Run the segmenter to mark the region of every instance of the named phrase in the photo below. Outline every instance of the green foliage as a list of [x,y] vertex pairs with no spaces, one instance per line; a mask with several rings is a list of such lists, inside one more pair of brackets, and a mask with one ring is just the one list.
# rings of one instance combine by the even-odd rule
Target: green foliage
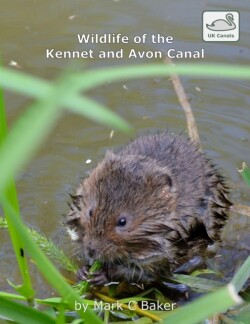
[[230,307],[236,304],[240,304],[242,301],[240,297],[236,293],[232,284],[227,286],[219,289],[215,292],[209,294],[200,298],[192,303],[180,309],[175,313],[170,316],[163,322],[169,324],[176,324],[174,323],[183,324],[192,324],[197,323],[202,320],[211,316],[215,313],[224,311]]
[[233,278],[231,282],[238,294],[240,291],[250,276],[250,255],[244,262]]
[[[81,281],[74,285],[74,290],[80,295],[84,295],[90,290],[90,286],[89,282],[85,281]],[[89,270],[90,276],[91,278],[91,273],[93,273],[99,270],[102,266],[101,262],[96,260],[93,264]]]
[[196,291],[201,292],[211,292],[217,289],[222,286],[222,283],[220,281],[209,279],[191,276],[189,275],[175,274],[173,277],[173,279],[182,284],[186,285]]
[[249,187],[250,185],[250,170],[248,166],[247,166],[245,162],[243,162],[242,169],[240,170],[239,171],[242,177],[247,184]]
[[[57,123],[65,109],[104,124],[125,131],[130,130],[130,125],[123,119],[110,111],[101,104],[86,96],[86,91],[105,83],[132,78],[142,78],[156,76],[166,76],[175,73],[182,75],[188,75],[204,77],[224,77],[250,79],[250,68],[238,66],[222,66],[193,64],[173,66],[158,65],[133,66],[103,69],[63,75],[60,79],[53,83],[5,68],[0,67],[0,85],[5,89],[36,99],[13,125],[9,133],[7,134],[5,110],[2,92],[0,90],[0,168],[1,172],[0,191],[0,201],[6,219],[0,219],[0,227],[8,227],[20,271],[22,275],[23,284],[17,288],[20,295],[9,294],[4,292],[0,292],[0,314],[21,323],[41,323],[65,322],[69,311],[73,311],[73,317],[77,322],[78,315],[87,323],[101,323],[100,319],[90,308],[93,308],[93,302],[81,299],[46,256],[49,255],[53,260],[58,261],[66,268],[71,271],[76,271],[75,266],[65,257],[64,253],[56,248],[53,243],[40,234],[26,227],[20,217],[15,185],[12,180],[30,159]],[[213,291],[196,301],[169,314],[163,323],[194,323],[206,318],[216,312],[226,311],[230,306],[237,305],[241,300],[235,291],[239,292],[249,277],[250,262],[248,258],[237,273],[230,284],[214,291],[217,282],[199,278],[178,277],[179,281],[183,281],[201,291]],[[55,289],[61,297],[41,300],[34,298],[27,262],[26,255],[30,256],[51,287]],[[52,312],[53,316],[38,311],[33,308],[34,303],[44,303],[51,312],[53,306],[59,313]],[[137,309],[135,314],[149,317],[144,322],[166,317],[166,313],[158,316],[141,312]],[[81,310],[74,312],[76,302],[92,306],[85,311]],[[117,317],[133,319],[134,313],[126,311],[117,313]],[[28,300],[31,305],[25,306],[12,300]],[[249,169],[243,171],[245,177],[249,182]],[[89,288],[85,282],[80,288],[82,292]],[[105,312],[105,319],[108,319],[110,312]],[[138,300],[136,296],[129,300]],[[94,266],[100,267],[98,261]],[[57,316],[55,321],[53,315]]]
[[[52,241],[48,239],[42,234],[31,228],[25,227],[27,231],[31,234],[33,241],[37,243],[37,244],[44,253],[54,261],[55,261],[59,264],[61,268],[70,272],[76,273],[77,271],[77,266],[65,255],[64,251],[58,248]],[[8,229],[8,225],[6,219],[2,217],[0,217],[0,229],[3,228]],[[92,271],[96,271],[94,267]]]
[[[35,262],[38,268],[46,279],[50,284],[64,299],[70,309],[75,309],[75,302],[84,303],[71,287],[67,284],[65,280],[59,272],[48,259],[33,240],[29,232],[28,233],[20,219],[17,216],[14,210],[7,200],[3,200],[3,204],[9,215],[11,219],[15,224],[18,229],[19,234],[24,246],[24,253],[29,253],[29,254]],[[79,311],[79,315],[86,320],[87,323],[102,323],[95,314],[87,309],[85,313],[81,308]]]
[[1,319],[1,315],[13,320],[17,322],[18,323],[25,324],[29,323],[30,324],[51,324],[56,323],[56,319],[55,319],[48,315],[43,312],[39,311],[35,309],[6,299],[2,297],[0,297],[0,317]]
[[[3,206],[3,211],[5,215],[6,220],[8,224],[10,236],[16,256],[19,267],[22,277],[23,281],[23,285],[16,285],[12,284],[13,288],[17,290],[21,294],[25,296],[30,303],[32,303],[34,295],[34,291],[32,287],[30,275],[27,263],[26,257],[22,256],[21,252],[24,248],[23,243],[15,227],[9,214],[4,205]],[[10,174],[6,181],[6,182],[2,189],[3,193],[7,200],[11,203],[12,207],[15,211],[18,218],[20,219],[19,207],[16,190],[15,184],[13,178],[13,174]],[[5,109],[3,92],[0,87],[0,149],[4,145],[7,135],[6,109]],[[1,172],[1,178],[4,173],[5,172]],[[1,153],[0,155],[0,161],[1,159]],[[0,170],[5,170],[4,168]]]
[[7,229],[8,227],[8,225],[6,219],[2,217],[0,217],[0,229]]
[[62,250],[55,246],[55,245],[52,241],[47,239],[44,235],[34,230],[35,229],[26,228],[27,232],[29,232],[31,235],[33,239],[41,249],[51,260],[55,261],[64,269],[70,272],[76,273],[77,269],[77,267],[65,254]]

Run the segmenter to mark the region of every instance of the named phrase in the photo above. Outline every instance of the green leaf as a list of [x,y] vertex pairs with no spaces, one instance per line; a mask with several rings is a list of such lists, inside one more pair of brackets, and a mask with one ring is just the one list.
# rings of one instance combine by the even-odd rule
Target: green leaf
[[[87,281],[81,281],[74,285],[74,289],[79,295],[83,295],[87,293],[89,291],[90,287],[90,283]],[[91,273],[93,273],[98,270],[101,269],[102,265],[100,261],[96,260],[93,264],[89,270],[90,275],[89,276],[91,279]]]
[[203,278],[191,276],[189,275],[175,274],[173,277],[173,279],[180,283],[184,284],[194,289],[198,290],[202,292],[209,292],[215,290],[223,285],[221,282],[214,280]]
[[[9,232],[21,274],[22,275],[23,283],[22,285],[15,285],[14,288],[23,295],[30,301],[34,298],[34,291],[32,287],[31,280],[26,258],[22,256],[23,246],[22,242],[19,236],[17,231],[11,225],[9,221],[9,216],[7,211],[3,206],[3,211],[5,216],[5,220],[7,223],[9,228]],[[6,198],[11,204],[19,218],[20,216],[19,205],[16,190],[15,183],[13,179],[13,173],[9,173],[8,179],[6,179],[5,185],[2,189]],[[4,103],[4,98],[3,93],[0,87],[0,151],[2,147],[7,135],[7,130],[6,111]],[[4,173],[5,172],[1,172],[1,180]],[[1,171],[6,169],[0,169]]]
[[[75,303],[77,302],[81,304],[85,303],[83,299],[82,301],[79,297],[68,284],[59,272],[53,265],[49,260],[33,241],[31,235],[28,233],[20,219],[17,216],[15,211],[9,203],[4,197],[0,197],[3,205],[9,213],[11,223],[16,229],[19,233],[25,247],[24,251],[25,255],[27,252],[32,258],[36,264],[38,269],[39,269],[50,284],[63,298],[63,300],[72,308],[70,309],[75,309]],[[88,308],[85,313],[82,307],[79,311],[80,316],[86,320],[86,323],[102,323],[100,319],[92,312]]]
[[[59,117],[59,112],[55,109],[56,101],[56,92],[50,95],[45,102],[39,102],[32,105],[29,110],[27,110],[11,129],[0,149],[0,169],[5,171],[1,174],[0,193],[5,189],[12,176],[17,174],[28,160],[29,160],[36,150],[53,127]],[[57,95],[63,95],[59,89]]]
[[18,295],[14,294],[1,291],[0,292],[0,297],[4,297],[6,299],[8,298],[18,300],[24,300],[27,299],[23,296]]
[[230,307],[234,305],[238,304],[242,302],[241,298],[237,295],[235,291],[233,286],[230,284],[225,287],[221,288],[215,292],[210,293],[205,296],[201,297],[188,305],[182,307],[178,309],[171,315],[167,319],[162,322],[165,324],[191,324],[198,323],[203,320],[213,315],[213,314],[225,311]]
[[250,277],[250,255],[244,262],[231,281],[231,282],[235,287],[236,291],[238,292],[241,290],[245,283]]
[[[177,74],[185,76],[215,77],[218,78],[229,78],[250,79],[250,69],[248,66],[205,64],[190,63],[188,64],[169,65],[167,64],[149,64],[133,65],[118,67],[111,67],[79,73],[73,74],[67,77],[69,87],[78,91],[90,89],[109,82],[119,81],[129,79],[150,77],[159,76],[167,76],[173,74]],[[52,87],[52,83],[43,80],[8,68],[0,67],[0,86],[7,89],[29,96],[41,99],[41,98],[45,98]]]
[[39,99],[46,98],[47,95],[51,90],[53,86],[52,83],[46,81],[33,76],[28,75],[22,72],[11,69],[0,67],[0,85],[5,89],[11,90],[21,94]]
[[246,66],[218,65],[214,64],[195,64],[190,63],[188,64],[168,65],[168,64],[133,65],[118,67],[111,67],[88,71],[84,73],[73,74],[70,78],[70,87],[78,91],[85,91],[106,83],[109,82],[119,81],[129,79],[136,79],[148,77],[163,76],[161,77],[168,76],[172,74],[176,74],[184,76],[191,76],[223,78],[231,78],[250,79],[250,68]]
[[242,167],[242,169],[237,171],[241,172],[240,173],[245,182],[246,182],[249,187],[250,185],[250,169],[248,167],[245,162],[243,162]]
[[[31,106],[14,125],[5,140],[0,150],[0,169],[5,171],[1,174],[0,193],[4,190],[10,178],[18,173],[31,157],[55,125],[60,116],[62,111],[58,107],[62,100],[61,98],[65,97],[65,100],[70,97],[75,105],[75,109],[80,109],[81,102],[87,105],[91,112],[88,113],[88,116],[92,115],[101,116],[100,112],[101,106],[87,99],[80,101],[71,97],[70,94],[66,95],[67,89],[67,82],[64,80],[47,95],[47,98],[31,105]],[[112,116],[109,112],[102,116],[102,119],[111,125],[120,121],[115,116],[112,120]],[[97,117],[97,119],[101,120],[101,117]]]
[[49,324],[56,323],[56,320],[42,312],[37,310],[30,307],[25,306],[25,305],[8,300],[2,297],[0,297],[0,313],[1,315],[6,317],[17,322],[18,323],[25,324],[29,323],[30,324]]
[[99,103],[85,96],[79,97],[72,95],[65,94],[63,105],[68,108],[71,112],[77,113],[83,116],[95,121],[95,122],[102,123],[108,126],[125,131],[130,131],[131,127],[126,121],[119,116],[115,114]]
[[[128,131],[131,127],[124,119],[109,110],[104,106],[86,97],[82,97],[77,94],[77,89],[75,89],[70,84],[71,76],[66,76],[59,82],[65,85],[65,89],[57,97],[57,106],[65,107],[72,111],[97,122],[105,124],[113,128]],[[49,94],[56,90],[58,86],[38,78],[22,73],[5,68],[0,68],[0,85],[9,90],[11,90],[21,94],[33,97],[37,99],[46,100]],[[88,84],[87,75],[83,82]],[[83,77],[84,73],[82,73]]]
[[0,229],[8,229],[8,225],[6,219],[2,217],[0,217]]
[[[61,267],[66,270],[71,272],[76,273],[78,268],[77,267],[65,254],[63,250],[59,249],[52,241],[47,239],[44,235],[38,232],[31,228],[25,227],[27,231],[31,234],[33,239],[39,246],[44,253],[54,261],[55,261],[60,264]],[[7,222],[4,218],[0,217],[0,229],[3,228],[8,228]]]

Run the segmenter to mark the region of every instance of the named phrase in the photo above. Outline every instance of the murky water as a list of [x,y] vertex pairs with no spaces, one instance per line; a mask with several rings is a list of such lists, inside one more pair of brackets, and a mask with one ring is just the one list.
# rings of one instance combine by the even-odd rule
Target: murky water
[[[106,59],[94,58],[78,60],[76,64],[77,69],[91,68],[124,64],[147,63],[162,60],[126,58],[131,49],[152,51],[159,50],[166,52],[172,44],[154,44],[148,41],[144,44],[117,44],[108,46],[104,44],[83,45],[78,43],[77,34],[88,33],[119,33],[132,37],[146,33],[150,35],[160,34],[166,36],[171,35],[174,39],[174,48],[181,50],[205,50],[205,58],[196,61],[202,63],[222,63],[248,65],[250,55],[250,2],[241,0],[236,2],[227,0],[207,1],[121,0],[51,1],[23,0],[23,2],[2,0],[0,18],[0,52],[6,65],[13,61],[17,62],[20,70],[48,79],[55,79],[70,62],[65,59],[46,59],[45,53],[47,48],[64,51],[69,50],[115,50],[124,49],[124,59]],[[59,229],[63,214],[67,212],[68,193],[73,191],[84,172],[96,164],[102,157],[107,148],[124,144],[129,140],[129,136],[118,132],[110,140],[109,135],[111,130],[75,115],[65,114],[53,132],[17,180],[17,185],[23,218],[27,224],[35,227],[60,244],[66,244],[67,240]],[[181,79],[190,100],[198,125],[203,147],[215,161],[226,176],[232,186],[232,200],[249,205],[249,191],[242,181],[237,171],[244,159],[250,165],[249,145],[250,141],[250,88],[249,81],[235,80],[200,79],[190,77]],[[90,96],[124,117],[141,133],[149,129],[160,129],[169,128],[177,133],[186,129],[185,117],[177,99],[171,83],[168,79],[151,78],[107,84],[91,91]],[[223,43],[206,43],[202,41],[202,12],[206,10],[236,10],[240,12],[240,42]],[[227,265],[232,254],[229,242],[233,242],[232,246],[237,263],[243,256],[235,246],[239,247],[243,244],[249,244],[249,218],[233,214],[225,232],[226,232],[224,255],[221,262]],[[9,290],[6,278],[16,283],[21,281],[7,233],[1,230],[0,239],[1,244],[0,259],[0,285]],[[29,104],[31,100],[14,94],[5,93],[10,125]],[[47,288],[34,270],[37,289],[47,296]],[[91,165],[86,165],[87,158],[92,160]]]

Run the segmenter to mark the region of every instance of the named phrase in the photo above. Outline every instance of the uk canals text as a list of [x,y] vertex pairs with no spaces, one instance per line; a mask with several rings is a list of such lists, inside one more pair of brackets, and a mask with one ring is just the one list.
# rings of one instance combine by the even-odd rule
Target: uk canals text
[[[174,47],[174,39],[171,35],[165,36],[158,34],[151,34],[153,35],[144,34],[131,37],[120,34],[93,34],[77,34],[77,40],[80,45],[82,45],[82,49],[78,50],[61,50],[54,48],[50,48],[46,49],[46,58],[49,59],[121,59],[164,59],[166,56],[172,59],[176,58],[177,59],[203,59],[205,56],[205,52],[203,48],[195,49],[189,49],[181,50]],[[154,47],[162,48],[162,50],[155,50]]]

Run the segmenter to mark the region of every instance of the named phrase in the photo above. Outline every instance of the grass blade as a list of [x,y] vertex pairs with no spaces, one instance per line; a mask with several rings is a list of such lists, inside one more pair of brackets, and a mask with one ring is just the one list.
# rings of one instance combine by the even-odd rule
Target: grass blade
[[51,317],[43,312],[37,310],[26,306],[22,304],[11,301],[6,299],[2,297],[0,297],[0,314],[18,323],[25,324],[29,323],[30,324],[40,324],[42,323],[47,324],[51,324],[56,323],[56,320]]
[[163,323],[166,324],[191,324],[198,323],[203,320],[213,315],[213,314],[225,311],[230,307],[234,305],[238,304],[242,302],[241,298],[237,295],[235,291],[233,286],[230,284],[220,289],[215,292],[210,293],[200,298],[188,305],[184,306],[176,311],[166,319]]
[[42,142],[43,140],[48,134],[55,124],[59,116],[58,112],[55,108],[55,102],[52,97],[52,101],[48,99],[45,105],[41,102],[32,105],[28,111],[17,121],[15,125],[9,133],[0,149],[0,169],[5,171],[1,173],[0,194],[4,191],[8,183],[12,176],[17,174],[22,168]]
[[[9,216],[7,212],[3,206],[3,211],[7,222],[9,225],[9,232],[12,243],[14,249],[18,264],[22,277],[23,281],[23,285],[16,286],[16,290],[17,290],[22,294],[31,302],[34,296],[34,291],[32,287],[31,281],[30,274],[26,258],[21,256],[23,255],[19,252],[23,250],[23,246],[22,241],[14,227],[11,226],[11,223],[9,223]],[[16,212],[19,218],[19,205],[16,190],[15,183],[13,179],[13,175],[14,174],[10,173],[5,185],[3,188],[4,194]],[[7,135],[7,126],[5,110],[3,91],[0,87],[0,148],[1,148],[5,139]],[[0,169],[1,171],[6,169]]]
[[[67,84],[69,89],[65,89],[65,91],[60,98],[61,100],[60,104],[69,105],[72,109],[72,94],[78,104],[81,98],[76,94],[83,90],[85,91],[106,83],[108,82],[120,81],[125,79],[140,78],[158,76],[167,76],[173,74],[192,76],[224,78],[228,77],[233,78],[250,79],[250,68],[247,67],[226,65],[190,64],[182,64],[175,66],[163,64],[153,64],[151,65],[140,65],[106,68],[99,69],[95,71],[90,71],[79,74],[73,74],[67,77]],[[46,97],[53,87],[49,82],[33,77],[5,68],[0,68],[0,84],[5,88],[19,93],[41,99]],[[128,125],[120,117],[120,122],[124,124],[123,127],[128,128]],[[112,123],[112,127],[116,127],[116,123],[108,122]],[[106,108],[102,107],[102,112],[103,114]],[[66,99],[69,93],[71,93],[70,98]],[[74,107],[76,111],[79,110],[79,103],[78,108]],[[82,102],[83,108],[84,106],[84,102]],[[117,115],[115,119],[119,118]]]
[[234,276],[231,282],[235,287],[236,291],[238,292],[241,290],[245,283],[250,277],[250,255],[244,262],[240,268]]
[[[31,228],[29,228],[25,226],[26,230],[31,234],[33,241],[37,243],[41,250],[49,257],[54,261],[56,261],[63,269],[68,271],[71,272],[76,273],[78,268],[77,267],[65,254],[62,250],[57,247],[56,246],[52,241],[48,239],[42,234]],[[8,229],[8,225],[6,221],[3,217],[0,217],[0,229],[4,229],[2,228]]]
[[[128,131],[130,128],[129,124],[122,118],[109,110],[104,106],[92,100],[85,97],[83,98],[77,94],[75,90],[70,85],[70,79],[66,77],[64,82],[67,86],[61,95],[57,99],[57,105],[59,105],[68,108],[72,111],[97,122],[102,123],[116,129]],[[0,85],[9,90],[38,99],[45,100],[54,89],[54,85],[44,80],[5,68],[0,68]],[[84,82],[86,82],[87,78]]]
[[184,284],[191,288],[198,290],[202,292],[209,292],[218,289],[218,287],[222,286],[223,284],[220,282],[215,280],[198,277],[191,276],[189,275],[176,274],[172,277],[178,282]]
[[[63,299],[74,311],[75,307],[75,303],[77,302],[81,304],[85,301],[80,299],[80,298],[67,283],[57,269],[53,265],[32,239],[31,235],[27,232],[23,224],[16,214],[15,211],[9,203],[4,197],[0,197],[1,198],[1,202],[8,212],[10,216],[10,221],[13,227],[18,231],[21,238],[25,247],[24,254],[29,253],[39,269],[50,284],[63,298]],[[85,313],[81,308],[78,312],[79,312],[80,316],[86,320],[86,323],[90,323],[102,324],[101,320],[91,311],[87,308]]]
[[165,64],[138,65],[104,68],[79,74],[72,75],[70,82],[71,87],[79,91],[85,91],[107,83],[107,81],[112,82],[130,79],[135,79],[160,76],[164,77],[174,74],[182,76],[224,78],[231,78],[250,79],[250,68],[247,66],[240,66],[208,64],[190,64],[167,65]]
[[112,128],[119,129],[123,131],[127,131],[131,130],[131,126],[122,118],[109,110],[104,106],[97,102],[85,96],[79,97],[72,95],[67,95],[66,93],[64,100],[64,106],[68,107],[68,110],[81,115],[99,123],[102,123]]
[[[184,76],[215,77],[213,78],[229,78],[250,79],[250,68],[246,66],[240,66],[208,64],[202,64],[190,63],[188,64],[179,64],[174,66],[163,64],[145,64],[119,67],[105,68],[74,74],[68,78],[70,87],[81,90],[87,90],[109,82],[119,81],[129,79],[149,77],[160,76],[164,77],[172,74],[176,74]],[[8,68],[0,67],[0,86],[6,89],[14,91],[21,94],[33,97],[38,99],[45,98],[52,87],[51,83],[33,76],[28,75],[19,71],[14,71]]]
[[13,70],[8,68],[0,67],[0,85],[4,88],[21,94],[39,99],[45,98],[52,89],[53,85],[47,81],[41,79],[33,76],[31,76],[22,72]]

